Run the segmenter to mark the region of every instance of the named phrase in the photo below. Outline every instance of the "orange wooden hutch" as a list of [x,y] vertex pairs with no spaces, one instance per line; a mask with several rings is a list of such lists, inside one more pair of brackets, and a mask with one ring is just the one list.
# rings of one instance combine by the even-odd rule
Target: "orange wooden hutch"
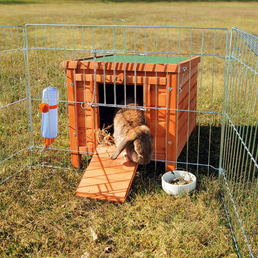
[[[154,149],[153,160],[166,161],[166,166],[167,170],[173,170],[176,165],[176,161],[189,137],[196,125],[196,113],[184,111],[187,110],[196,110],[197,90],[197,80],[198,64],[200,61],[200,57],[187,58],[177,57],[136,56],[111,56],[70,60],[63,62],[63,67],[66,71],[67,82],[68,104],[70,132],[71,148],[71,160],[74,167],[81,167],[81,154],[94,153],[98,144],[96,141],[95,130],[100,127],[100,115],[98,105],[89,105],[93,100],[94,104],[99,102],[99,97],[98,84],[104,84],[129,85],[143,86],[143,106],[146,107],[146,122],[152,132],[154,139]],[[94,95],[94,83],[95,85],[95,98]]]

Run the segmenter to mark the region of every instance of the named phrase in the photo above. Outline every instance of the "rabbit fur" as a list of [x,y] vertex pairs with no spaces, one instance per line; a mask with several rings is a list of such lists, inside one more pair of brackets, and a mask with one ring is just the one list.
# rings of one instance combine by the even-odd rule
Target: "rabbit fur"
[[[143,112],[139,109],[125,108],[121,108],[116,114],[114,118],[114,138],[117,148],[111,158],[112,159],[116,159],[121,152],[125,149],[127,158],[132,161],[139,164],[147,164],[151,161],[153,153],[153,137],[149,128],[146,126]],[[130,106],[135,105],[133,104],[129,104]]]

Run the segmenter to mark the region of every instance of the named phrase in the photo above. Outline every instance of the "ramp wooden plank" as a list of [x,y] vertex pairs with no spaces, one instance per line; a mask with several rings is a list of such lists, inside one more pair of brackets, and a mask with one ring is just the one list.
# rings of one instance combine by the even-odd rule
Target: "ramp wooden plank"
[[86,170],[76,191],[76,196],[84,197],[106,201],[121,202],[125,202],[127,196],[133,180],[138,164],[125,160],[121,154],[116,160],[111,160],[110,156],[111,157],[115,150],[115,146],[103,146],[99,145],[95,153],[92,158],[90,163]]

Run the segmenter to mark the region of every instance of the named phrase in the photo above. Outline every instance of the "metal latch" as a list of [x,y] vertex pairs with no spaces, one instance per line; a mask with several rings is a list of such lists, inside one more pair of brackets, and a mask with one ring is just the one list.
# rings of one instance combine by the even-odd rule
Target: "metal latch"
[[185,71],[187,71],[187,67],[181,67],[181,68],[183,71],[183,75],[182,76],[180,85],[178,91],[180,94],[182,92],[182,88],[183,84],[182,86],[183,82],[184,76]]

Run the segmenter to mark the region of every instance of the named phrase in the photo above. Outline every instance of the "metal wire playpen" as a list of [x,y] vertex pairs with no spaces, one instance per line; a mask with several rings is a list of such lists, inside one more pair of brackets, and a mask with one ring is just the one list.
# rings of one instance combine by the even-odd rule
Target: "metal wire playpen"
[[[234,28],[230,32],[225,28],[127,26],[120,19],[113,25],[70,25],[30,24],[23,26],[13,26],[0,28],[0,173],[1,185],[28,166],[39,166],[66,169],[72,169],[71,155],[92,155],[96,146],[96,129],[110,124],[109,116],[115,109],[126,106],[128,97],[145,112],[147,125],[153,124],[152,131],[154,138],[154,166],[159,168],[159,162],[164,162],[163,173],[172,164],[196,174],[203,173],[218,176],[220,180],[222,197],[238,255],[256,257],[258,252],[257,241],[257,224],[258,216],[257,203],[258,147],[257,142],[258,114],[257,107],[258,89],[257,68],[258,64],[257,51],[258,37]],[[41,153],[43,145],[41,134],[41,114],[37,108],[42,101],[42,90],[50,85],[59,89],[58,122],[59,131],[56,141]],[[84,64],[80,71],[81,80],[78,84],[78,76],[69,81],[68,74],[67,60],[73,64]],[[173,62],[179,65],[173,75],[169,76],[169,67]],[[171,111],[174,117],[175,131],[169,132]],[[95,123],[95,127],[88,127],[89,120],[78,118],[87,116],[90,111],[90,123]],[[180,131],[186,137],[180,150]],[[71,111],[79,114],[74,116],[74,129],[71,124]],[[153,63],[152,69],[145,66],[139,70],[140,64]],[[200,57],[200,63],[193,67],[195,57]],[[75,99],[69,99],[69,91],[75,94]],[[170,94],[174,94],[174,102],[169,102]],[[175,156],[169,155],[173,144]],[[180,105],[179,99],[184,99],[184,106]],[[168,78],[175,78],[173,86]],[[78,67],[70,66],[71,73]],[[184,116],[184,121],[180,124],[180,118]],[[182,62],[186,60],[190,60],[188,64]],[[80,148],[79,143],[86,143]],[[78,138],[84,133],[84,138]],[[85,90],[79,92],[80,87]],[[114,68],[110,70],[108,65]],[[196,91],[192,90],[196,85]]]

